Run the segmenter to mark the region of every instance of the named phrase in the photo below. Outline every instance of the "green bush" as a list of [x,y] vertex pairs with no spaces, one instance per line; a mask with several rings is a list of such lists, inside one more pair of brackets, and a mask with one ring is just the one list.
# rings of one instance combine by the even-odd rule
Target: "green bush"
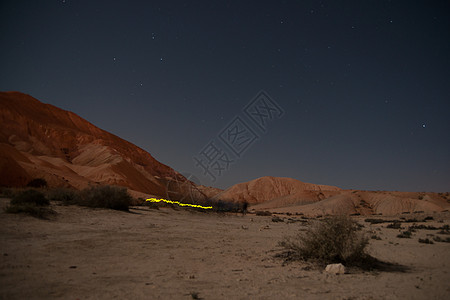
[[286,238],[278,244],[287,250],[284,256],[290,259],[297,260],[313,261],[319,264],[342,263],[349,266],[362,264],[371,257],[366,254],[365,249],[368,244],[368,240],[360,231],[359,225],[348,217],[341,216],[339,217],[332,217],[324,220],[314,222],[310,228],[305,232],[293,238]]
[[132,200],[132,198],[128,193],[126,188],[114,186],[94,186],[85,189],[81,191],[79,200],[77,200],[78,204],[84,206],[100,208],[106,208],[125,211],[128,211]]

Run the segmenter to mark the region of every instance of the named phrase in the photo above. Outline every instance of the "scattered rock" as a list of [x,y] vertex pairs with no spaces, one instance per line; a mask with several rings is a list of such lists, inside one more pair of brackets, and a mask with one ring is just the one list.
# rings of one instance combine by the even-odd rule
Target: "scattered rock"
[[340,263],[338,264],[330,264],[326,266],[325,272],[332,274],[344,274],[346,273],[346,269],[344,265]]
[[261,231],[266,229],[270,229],[270,227],[271,226],[267,225],[262,227],[258,230]]

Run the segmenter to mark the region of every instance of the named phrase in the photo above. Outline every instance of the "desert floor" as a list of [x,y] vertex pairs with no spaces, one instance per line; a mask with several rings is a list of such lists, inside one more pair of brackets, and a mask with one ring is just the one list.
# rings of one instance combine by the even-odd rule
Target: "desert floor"
[[[286,222],[272,222],[272,217],[253,215],[222,215],[164,208],[158,210],[141,207],[132,208],[130,213],[110,210],[85,208],[76,206],[63,206],[53,203],[52,208],[59,214],[51,220],[42,220],[24,215],[6,214],[2,209],[9,203],[9,199],[0,199],[0,299],[49,299],[53,298],[74,299],[303,299],[450,299],[450,243],[421,244],[417,238],[425,238],[429,234],[438,235],[436,230],[418,230],[411,239],[397,238],[399,230],[386,228],[387,223],[374,225],[364,222],[365,217],[357,217],[366,232],[375,232],[382,240],[370,240],[369,252],[378,259],[401,265],[407,269],[395,268],[388,271],[361,271],[353,270],[343,275],[330,275],[319,269],[309,269],[305,263],[297,262],[283,263],[282,259],[273,257],[282,250],[277,244],[285,236],[291,236],[309,226],[301,222],[288,223],[288,218],[300,220],[299,216],[281,216]],[[450,213],[433,214],[434,220],[428,221],[427,225],[441,226],[450,223]],[[389,219],[402,217],[383,217]]]

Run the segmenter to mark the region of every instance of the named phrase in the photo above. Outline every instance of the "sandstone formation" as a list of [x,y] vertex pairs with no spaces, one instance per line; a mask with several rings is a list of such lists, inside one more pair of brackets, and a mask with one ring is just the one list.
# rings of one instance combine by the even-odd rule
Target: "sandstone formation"
[[[0,186],[24,186],[31,178],[44,178],[50,186],[60,186],[81,188],[94,184],[108,184],[124,186],[140,195],[154,195],[166,197],[168,193],[167,187],[171,181],[182,182],[181,188],[189,189],[195,189],[195,185],[171,168],[159,162],[144,150],[120,138],[97,127],[73,113],[61,109],[49,104],[45,104],[30,96],[19,92],[0,92],[0,166],[2,171],[0,175]],[[205,196],[200,192],[196,191],[196,196],[201,198]],[[177,192],[183,194],[183,190]]]
[[214,199],[225,201],[245,202],[245,201],[251,204],[255,204],[282,198],[284,203],[289,203],[293,198],[296,201],[303,198],[310,202],[312,197],[317,196],[316,200],[320,200],[320,195],[324,195],[324,193],[335,192],[341,190],[338,187],[305,183],[295,179],[290,178],[266,176],[247,182],[237,184],[229,188],[215,196]]

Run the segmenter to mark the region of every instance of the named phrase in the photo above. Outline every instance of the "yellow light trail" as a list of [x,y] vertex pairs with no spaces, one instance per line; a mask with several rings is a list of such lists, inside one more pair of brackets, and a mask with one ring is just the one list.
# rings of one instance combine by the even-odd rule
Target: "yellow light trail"
[[210,206],[203,206],[199,205],[182,203],[177,201],[173,201],[164,199],[148,198],[150,199],[146,199],[146,201],[151,202],[161,202],[161,201],[172,204],[176,204],[180,206],[186,206],[198,208],[207,209],[211,209],[214,207]]

